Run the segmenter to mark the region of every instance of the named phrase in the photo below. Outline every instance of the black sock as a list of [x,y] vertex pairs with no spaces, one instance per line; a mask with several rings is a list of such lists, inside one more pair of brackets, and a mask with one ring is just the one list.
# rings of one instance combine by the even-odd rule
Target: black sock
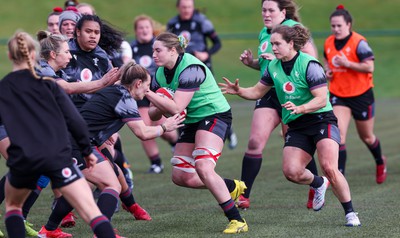
[[318,176],[318,171],[317,166],[315,160],[315,159],[313,156],[312,159],[307,165],[306,168],[307,169],[313,173],[313,174]]
[[229,191],[230,192],[234,191],[235,187],[236,189],[236,185],[234,181],[234,180],[224,178],[224,181]]
[[33,190],[25,201],[22,208],[23,216],[26,219],[28,215],[31,208],[36,201],[40,194],[42,190],[41,188],[35,188],[37,189]]
[[129,168],[129,162],[123,152],[122,148],[122,144],[120,138],[118,138],[118,139],[114,146],[115,151],[115,155],[113,159],[115,163],[119,166],[124,174],[125,175],[128,173],[127,168]]
[[352,201],[350,200],[349,202],[341,203],[343,208],[345,212],[345,216],[346,215],[351,212],[354,212],[353,205],[352,206]]
[[0,183],[0,204],[4,201],[5,197],[5,187],[6,175],[5,175],[1,178]]
[[240,214],[236,206],[235,207],[235,202],[231,199],[229,199],[229,200],[221,204],[219,204],[223,210],[225,214],[229,221],[233,220],[237,220],[241,222],[245,222],[244,221],[240,215]]
[[134,203],[135,205],[135,200],[132,193],[131,189],[130,189],[126,190],[127,191],[121,193],[120,195],[120,199],[123,204],[128,208],[130,208]]
[[108,219],[110,221],[115,211],[116,205],[117,207],[118,199],[119,195],[118,192],[112,189],[104,189],[100,195],[98,199],[98,200],[97,204],[100,210]]
[[377,165],[382,165],[384,163],[382,159],[382,155],[380,142],[377,137],[375,141],[372,145],[367,145],[368,148],[374,157],[375,161]]
[[116,150],[115,151],[115,155],[113,160],[115,164],[116,163],[122,170],[124,167],[124,157],[122,153],[120,151]]
[[25,237],[25,231],[24,220],[22,214],[22,212],[18,210],[11,210],[5,214],[5,223],[8,235],[8,237]]
[[149,158],[152,166],[153,165],[155,165],[153,164],[160,166],[162,163],[161,159],[159,155],[159,154],[152,156]]
[[122,144],[119,136],[118,138],[114,145],[114,149],[119,151],[122,152]]
[[309,185],[314,188],[318,188],[322,186],[324,182],[324,179],[320,176],[315,176],[314,174],[314,178],[311,184]]
[[244,181],[247,187],[244,194],[243,195],[244,197],[249,198],[252,187],[255,180],[260,170],[262,163],[262,154],[252,155],[254,154],[249,154],[245,153],[242,163],[242,167],[241,180]]
[[344,175],[345,175],[345,169],[347,157],[346,145],[344,144],[340,144],[339,149],[339,153],[338,168],[340,172]]
[[102,215],[102,216],[97,217],[90,221],[90,226],[97,238],[104,238],[115,237],[115,234],[113,229],[109,221],[106,216]]
[[60,198],[58,198],[56,203],[54,207],[46,225],[45,226],[46,229],[52,231],[58,228],[58,227],[62,220],[67,214],[73,210],[73,208],[62,195]]

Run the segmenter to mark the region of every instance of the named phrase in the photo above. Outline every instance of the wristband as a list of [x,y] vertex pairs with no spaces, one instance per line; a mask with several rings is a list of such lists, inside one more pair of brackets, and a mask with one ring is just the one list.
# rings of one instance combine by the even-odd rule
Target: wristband
[[164,124],[161,124],[161,129],[162,127],[164,134],[167,130],[167,129]]

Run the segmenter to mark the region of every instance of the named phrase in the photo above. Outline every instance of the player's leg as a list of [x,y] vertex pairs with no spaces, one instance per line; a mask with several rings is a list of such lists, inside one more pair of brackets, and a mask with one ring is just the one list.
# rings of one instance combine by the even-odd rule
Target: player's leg
[[241,180],[245,182],[247,188],[244,194],[239,198],[238,205],[241,208],[248,208],[250,205],[250,194],[255,180],[260,170],[262,162],[262,154],[266,144],[273,130],[279,125],[281,120],[278,113],[275,109],[267,107],[262,107],[254,110],[248,144],[247,149],[245,153],[242,161],[242,165]]
[[351,118],[351,110],[348,106],[336,105],[338,106],[333,106],[333,110],[335,115],[337,118],[338,122],[338,126],[340,133],[340,140],[341,138],[339,149],[339,160],[338,167],[342,174],[345,174],[345,169],[347,157],[346,142],[347,133]]

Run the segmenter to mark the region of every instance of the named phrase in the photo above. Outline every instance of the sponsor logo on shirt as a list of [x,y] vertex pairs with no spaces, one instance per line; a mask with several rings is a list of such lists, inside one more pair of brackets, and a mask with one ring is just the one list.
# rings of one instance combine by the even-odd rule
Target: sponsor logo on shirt
[[94,65],[97,66],[99,65],[97,64],[99,60],[98,58],[93,58]]
[[269,42],[268,41],[264,41],[260,46],[259,49],[260,47],[260,51],[264,53],[264,51],[265,53],[268,47]]
[[287,82],[283,84],[283,91],[288,94],[291,94],[295,92],[295,87],[293,83],[291,82]]
[[93,75],[90,69],[86,68],[82,70],[80,76],[82,82],[88,82],[92,80],[93,76]]
[[150,56],[146,55],[141,57],[140,56],[139,63],[140,65],[146,68],[149,68],[151,66],[152,62],[152,58]]

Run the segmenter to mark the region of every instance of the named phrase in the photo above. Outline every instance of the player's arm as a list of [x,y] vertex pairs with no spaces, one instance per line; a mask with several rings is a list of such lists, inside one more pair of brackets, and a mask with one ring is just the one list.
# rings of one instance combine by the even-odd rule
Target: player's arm
[[245,50],[244,51],[240,56],[239,58],[242,63],[247,66],[256,70],[260,70],[259,59],[257,58],[253,58],[253,54],[251,50],[249,49]]
[[239,78],[238,80],[237,78],[233,84],[228,78],[224,77],[223,76],[223,80],[227,83],[218,83],[219,87],[220,86],[221,90],[224,94],[228,94],[237,95],[245,99],[250,100],[256,100],[262,98],[271,88],[271,86],[259,82],[255,85],[251,87],[244,88],[239,86]]
[[130,129],[139,139],[144,140],[155,139],[153,138],[159,137],[166,132],[168,132],[173,131],[182,126],[184,125],[180,124],[184,121],[184,117],[178,114],[177,114],[173,116],[168,118],[163,124],[155,126],[146,126],[143,120],[135,120],[129,121],[126,123],[127,125]]
[[107,72],[101,79],[87,82],[68,82],[64,80],[57,80],[58,85],[62,87],[67,94],[91,93],[93,93],[107,86],[114,84],[118,79],[118,68],[113,68]]

